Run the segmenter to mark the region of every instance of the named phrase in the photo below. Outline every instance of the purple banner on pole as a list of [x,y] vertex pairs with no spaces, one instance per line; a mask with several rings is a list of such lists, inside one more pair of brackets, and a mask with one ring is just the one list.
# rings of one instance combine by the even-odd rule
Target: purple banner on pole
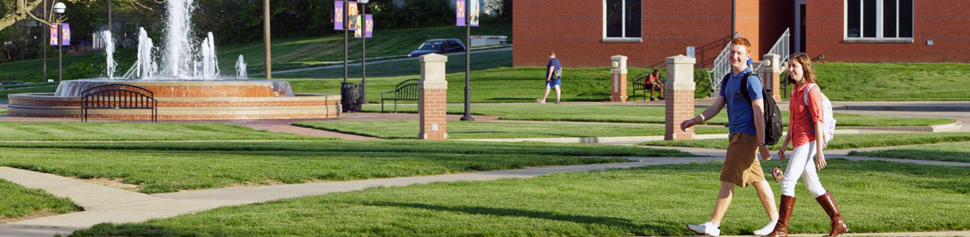
[[365,32],[366,32],[365,36],[368,38],[372,38],[372,35],[374,27],[374,22],[372,14],[366,14],[366,23]]
[[465,1],[467,0],[456,0],[456,14],[457,20],[456,25],[459,26],[465,26],[465,16],[466,18],[465,10],[466,12]]
[[342,1],[335,1],[334,4],[335,9],[334,12],[334,29],[337,30],[343,30],[344,24],[343,19],[344,21],[344,8],[343,10],[344,2]]
[[358,14],[359,14],[357,2],[355,1],[349,1],[349,6],[347,10],[347,13],[349,17],[349,25],[348,23],[349,28],[348,30],[354,31],[359,28],[358,23],[359,25],[359,19]]
[[70,27],[68,23],[61,23],[63,35],[59,35],[59,31],[56,25],[50,25],[50,45],[53,46],[59,45],[57,39],[60,39],[60,43],[63,45],[68,46],[70,45],[70,40],[71,36]]
[[479,26],[479,21],[480,11],[481,1],[479,0],[468,0],[470,1],[469,5],[471,9],[468,15],[470,24],[470,26],[475,27]]

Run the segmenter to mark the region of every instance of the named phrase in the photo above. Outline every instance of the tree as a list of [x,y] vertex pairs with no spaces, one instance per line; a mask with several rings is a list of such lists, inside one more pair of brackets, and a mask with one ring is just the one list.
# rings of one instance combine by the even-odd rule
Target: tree
[[[50,19],[43,19],[45,16],[38,17],[31,12],[40,7],[44,2],[44,0],[1,0],[5,6],[2,17],[0,17],[0,31],[15,24],[16,23],[28,19],[34,19],[49,25]],[[125,1],[135,6],[147,8],[141,1],[152,1],[150,0],[120,0]],[[72,3],[95,2],[98,0],[68,0],[66,1]],[[53,4],[54,0],[49,2]]]

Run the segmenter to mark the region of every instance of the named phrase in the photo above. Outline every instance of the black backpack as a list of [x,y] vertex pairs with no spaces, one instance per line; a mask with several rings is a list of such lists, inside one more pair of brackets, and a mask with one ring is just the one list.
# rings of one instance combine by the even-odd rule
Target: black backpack
[[[765,145],[774,145],[778,143],[782,136],[783,131],[781,114],[776,102],[771,95],[770,91],[765,87],[763,85],[762,90],[765,113],[764,114],[765,128],[764,126],[765,138]],[[745,73],[742,78],[740,91],[749,102],[751,100],[746,87],[748,79],[751,75],[750,71],[749,73]],[[721,87],[722,90],[726,90],[726,84],[731,74],[727,74],[722,80]]]

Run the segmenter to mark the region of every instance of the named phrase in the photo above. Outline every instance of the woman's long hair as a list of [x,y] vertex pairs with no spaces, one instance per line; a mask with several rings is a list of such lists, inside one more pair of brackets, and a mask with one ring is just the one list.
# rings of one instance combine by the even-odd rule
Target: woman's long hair
[[[804,53],[796,53],[791,55],[789,61],[797,63],[801,65],[803,70],[803,77],[806,83],[818,83],[818,81],[814,69],[813,70],[811,59]],[[791,78],[792,76],[788,74],[787,84],[795,84],[795,81]]]

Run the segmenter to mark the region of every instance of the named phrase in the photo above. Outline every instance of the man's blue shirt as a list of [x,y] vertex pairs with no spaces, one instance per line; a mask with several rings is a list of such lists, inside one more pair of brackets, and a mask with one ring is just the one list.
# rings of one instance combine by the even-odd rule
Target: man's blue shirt
[[728,112],[729,126],[730,134],[741,133],[756,136],[756,129],[754,125],[754,120],[751,102],[763,98],[762,92],[763,88],[760,78],[753,74],[748,78],[746,86],[750,101],[741,94],[741,81],[744,74],[753,72],[750,67],[736,75],[732,72],[725,86],[720,90],[720,95],[724,97]]
[[[562,70],[562,66],[560,62],[557,58],[551,58],[549,62],[546,67],[547,71],[546,72],[546,76],[548,76],[552,71],[549,70],[550,67],[554,67],[554,71],[558,70],[560,71]],[[561,79],[554,74],[550,80],[554,80]]]

